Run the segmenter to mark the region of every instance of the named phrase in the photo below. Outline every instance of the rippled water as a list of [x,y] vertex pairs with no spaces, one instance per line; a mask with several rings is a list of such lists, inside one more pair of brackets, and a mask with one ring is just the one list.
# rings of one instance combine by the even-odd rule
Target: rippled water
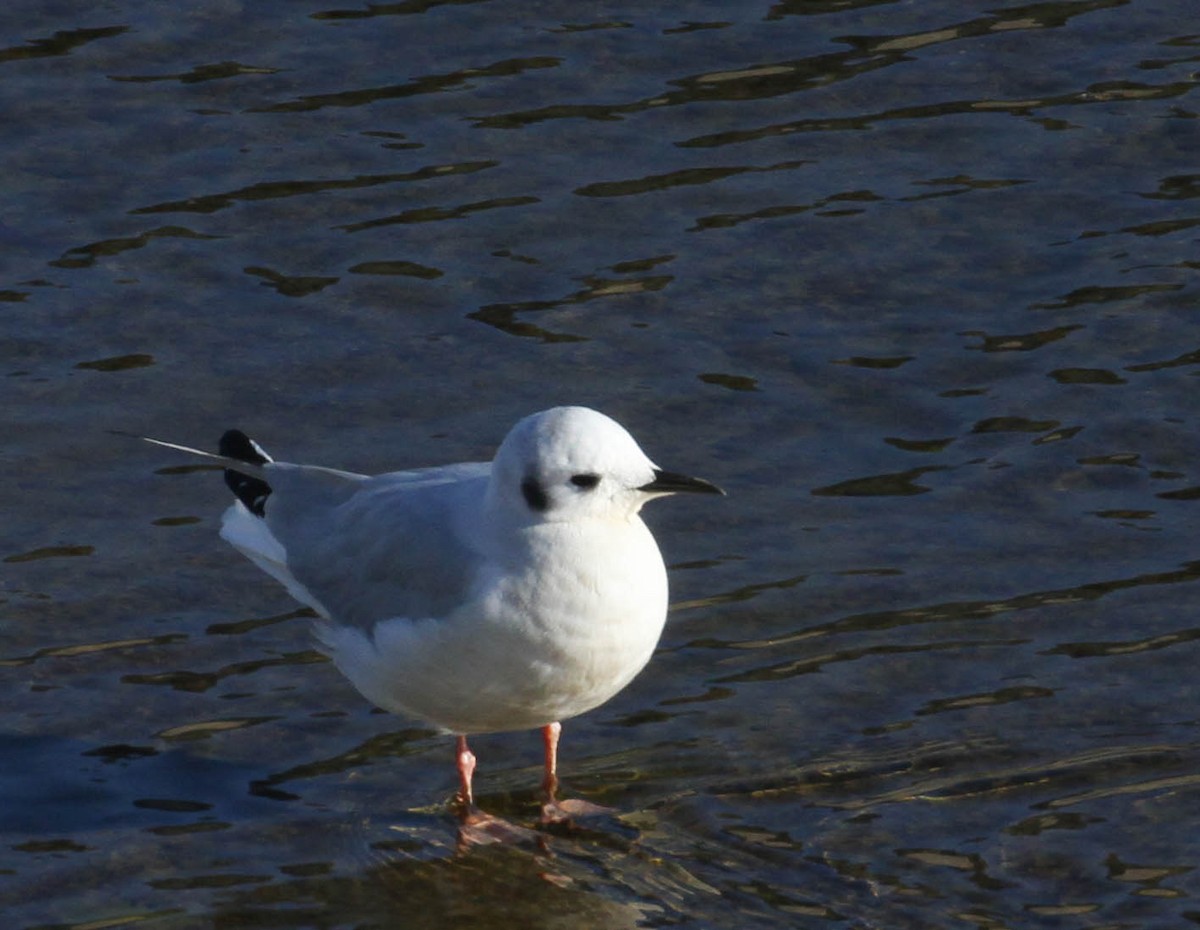
[[[0,16],[0,214],[5,503],[0,555],[0,900],[12,928],[436,927],[466,919],[481,927],[1178,927],[1200,924],[1197,549],[1200,212],[1200,19],[1190,1],[663,3],[648,10],[605,4],[402,1],[331,9],[298,3],[14,2]],[[237,424],[284,458],[368,471],[487,457],[518,416],[562,401],[593,404],[626,422],[658,462],[721,482],[729,499],[660,502],[648,514],[671,563],[675,608],[655,662],[621,697],[566,727],[562,759],[567,789],[618,812],[544,845],[455,853],[451,745],[425,728],[373,711],[310,646],[306,615],[214,536],[225,496],[217,475],[112,434],[115,429],[206,445]],[[536,817],[537,734],[479,739],[481,804],[520,822]]]

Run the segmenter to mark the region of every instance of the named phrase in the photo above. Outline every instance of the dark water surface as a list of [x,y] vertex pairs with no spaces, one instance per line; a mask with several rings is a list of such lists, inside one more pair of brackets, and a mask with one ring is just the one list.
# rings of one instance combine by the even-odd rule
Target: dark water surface
[[[1192,0],[557,3],[410,0],[376,4],[9,0],[0,16],[0,269],[4,514],[0,551],[0,892],[5,928],[437,927],[1178,928],[1200,924],[1200,545],[1195,540],[1200,504],[1200,14]],[[624,421],[658,462],[724,484],[729,499],[658,502],[648,512],[672,567],[674,611],[653,665],[613,703],[567,725],[562,758],[568,790],[617,811],[547,846],[454,852],[451,744],[413,722],[374,712],[311,647],[305,613],[215,537],[226,493],[215,474],[108,432],[122,430],[206,445],[237,424],[284,458],[368,471],[487,457],[518,416],[564,401],[592,404]],[[525,823],[536,817],[537,735],[508,733],[477,740],[483,807]]]

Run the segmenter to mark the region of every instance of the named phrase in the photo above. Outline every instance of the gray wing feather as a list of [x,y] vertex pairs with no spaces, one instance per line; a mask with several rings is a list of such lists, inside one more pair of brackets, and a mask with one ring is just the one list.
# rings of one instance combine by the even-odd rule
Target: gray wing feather
[[443,616],[461,603],[482,560],[472,533],[472,516],[480,511],[490,469],[488,464],[461,465],[369,477],[304,466],[273,464],[265,468],[272,492],[266,506],[267,527],[287,552],[287,570],[326,608],[335,622],[366,628],[384,619],[403,617],[414,619]]

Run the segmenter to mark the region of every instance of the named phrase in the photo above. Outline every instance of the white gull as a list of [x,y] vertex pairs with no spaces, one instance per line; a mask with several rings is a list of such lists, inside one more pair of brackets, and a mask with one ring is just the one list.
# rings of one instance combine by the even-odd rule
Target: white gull
[[233,429],[222,437],[219,456],[157,440],[149,441],[223,462],[227,483],[238,499],[225,514],[220,535],[321,617],[315,629],[322,648],[367,700],[393,713],[421,719],[457,736],[458,794],[465,820],[486,818],[474,809],[472,782],[475,761],[465,738],[472,734],[539,728],[544,738],[544,820],[553,821],[590,808],[584,802],[556,801],[559,722],[591,710],[613,697],[647,664],[660,637],[668,608],[667,575],[657,544],[638,514],[648,500],[677,492],[723,493],[714,484],[657,468],[623,427],[602,413],[583,407],[557,407],[524,418],[511,429],[491,463],[467,463],[370,476],[274,461],[246,435]]

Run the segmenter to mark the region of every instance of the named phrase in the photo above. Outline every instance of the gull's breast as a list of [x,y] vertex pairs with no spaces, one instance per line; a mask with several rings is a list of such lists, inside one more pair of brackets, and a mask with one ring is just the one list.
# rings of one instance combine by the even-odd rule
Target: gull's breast
[[473,733],[535,728],[586,712],[602,704],[626,686],[648,662],[660,637],[667,609],[667,583],[662,558],[648,530],[638,521],[634,528],[600,539],[581,539],[569,533],[549,534],[523,556],[519,572],[494,566],[484,572],[470,601],[446,618],[420,620],[394,619],[375,626],[371,650],[356,649],[354,661],[334,660],[365,694],[385,709],[417,716],[455,733]]

